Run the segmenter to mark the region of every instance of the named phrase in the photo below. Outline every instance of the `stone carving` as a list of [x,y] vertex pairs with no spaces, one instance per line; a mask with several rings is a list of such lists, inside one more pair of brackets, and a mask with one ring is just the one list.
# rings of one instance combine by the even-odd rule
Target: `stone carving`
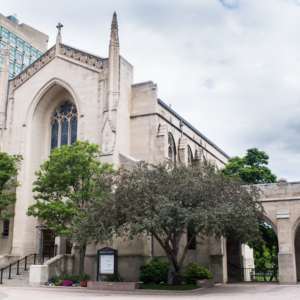
[[278,180],[277,178],[277,185],[280,186],[286,186],[287,184],[287,179],[283,178],[279,178]]
[[69,49],[66,51],[66,56],[70,58],[72,57],[73,51]]
[[50,49],[42,56],[38,59],[25,70],[22,72],[17,76],[15,78],[13,82],[15,88],[19,86],[20,84],[37,71],[45,64],[55,56],[55,46]]
[[103,62],[100,60],[96,60],[95,66],[99,69],[102,69],[103,67]]
[[59,53],[63,55],[64,55],[66,51],[65,47],[61,46],[60,49]]
[[41,60],[44,65],[47,61],[47,56],[46,55],[41,57],[43,58]]
[[95,64],[95,59],[91,57],[88,59],[88,63],[90,66],[94,66]]
[[90,66],[95,67],[98,69],[103,69],[103,61],[100,59],[96,57],[86,54],[86,53],[71,49],[61,44],[60,47],[60,52],[58,52],[62,55],[66,55],[69,58],[71,58],[75,60],[80,60],[80,62],[86,64]]
[[31,76],[32,75],[34,71],[33,67],[29,67],[29,68],[27,72],[28,76]]
[[74,52],[73,55],[73,59],[78,60],[80,59],[80,53],[78,52]]
[[37,71],[41,66],[41,65],[40,61],[37,61],[34,66]]
[[26,72],[22,72],[24,73],[21,73],[21,81],[23,82],[27,77],[27,76]]
[[14,87],[16,87],[20,84],[20,80],[18,77],[16,80],[15,78]]
[[87,61],[87,55],[82,54],[80,57],[80,61],[83,63],[86,63]]
[[52,48],[49,53],[49,57],[50,59],[55,56],[55,48]]

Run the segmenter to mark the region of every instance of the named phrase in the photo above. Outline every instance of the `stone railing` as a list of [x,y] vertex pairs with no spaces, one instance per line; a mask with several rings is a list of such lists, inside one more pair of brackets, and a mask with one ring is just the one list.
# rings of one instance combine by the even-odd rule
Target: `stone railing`
[[66,45],[60,44],[59,54],[67,57],[81,62],[82,63],[92,67],[96,67],[98,69],[102,69],[103,67],[103,59],[81,51],[73,48]]
[[15,89],[17,87],[28,78],[31,76],[36,72],[44,65],[49,61],[55,56],[55,46],[54,46],[45,53],[38,59],[33,63],[30,65],[23,71],[17,76],[14,79],[14,85]]

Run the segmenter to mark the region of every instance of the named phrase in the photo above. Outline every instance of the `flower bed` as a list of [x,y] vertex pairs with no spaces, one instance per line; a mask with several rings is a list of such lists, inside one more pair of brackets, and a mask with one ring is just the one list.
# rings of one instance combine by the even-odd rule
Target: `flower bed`
[[56,282],[49,281],[44,284],[47,286],[58,286],[75,287],[87,287],[87,283],[90,281],[93,282],[93,280],[85,280],[79,283],[73,283],[72,281],[66,280],[60,280]]

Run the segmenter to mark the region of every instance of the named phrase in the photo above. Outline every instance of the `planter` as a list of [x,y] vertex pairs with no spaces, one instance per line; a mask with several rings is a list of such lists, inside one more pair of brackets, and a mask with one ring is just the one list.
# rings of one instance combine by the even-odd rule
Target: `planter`
[[129,291],[134,291],[135,289],[139,289],[139,283],[133,282],[99,282],[95,281],[93,282],[89,281],[87,287],[88,289],[101,290],[110,290]]
[[202,280],[197,280],[197,286],[202,287],[208,288],[213,287],[214,287],[214,279],[200,279]]

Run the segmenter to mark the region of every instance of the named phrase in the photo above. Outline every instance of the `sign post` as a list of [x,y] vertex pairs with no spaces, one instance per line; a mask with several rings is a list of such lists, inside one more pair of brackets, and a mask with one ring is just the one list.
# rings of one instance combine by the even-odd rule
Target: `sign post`
[[118,278],[118,251],[107,247],[106,247],[97,251],[97,282],[98,280],[99,274],[102,279],[101,275],[114,275],[117,284]]

